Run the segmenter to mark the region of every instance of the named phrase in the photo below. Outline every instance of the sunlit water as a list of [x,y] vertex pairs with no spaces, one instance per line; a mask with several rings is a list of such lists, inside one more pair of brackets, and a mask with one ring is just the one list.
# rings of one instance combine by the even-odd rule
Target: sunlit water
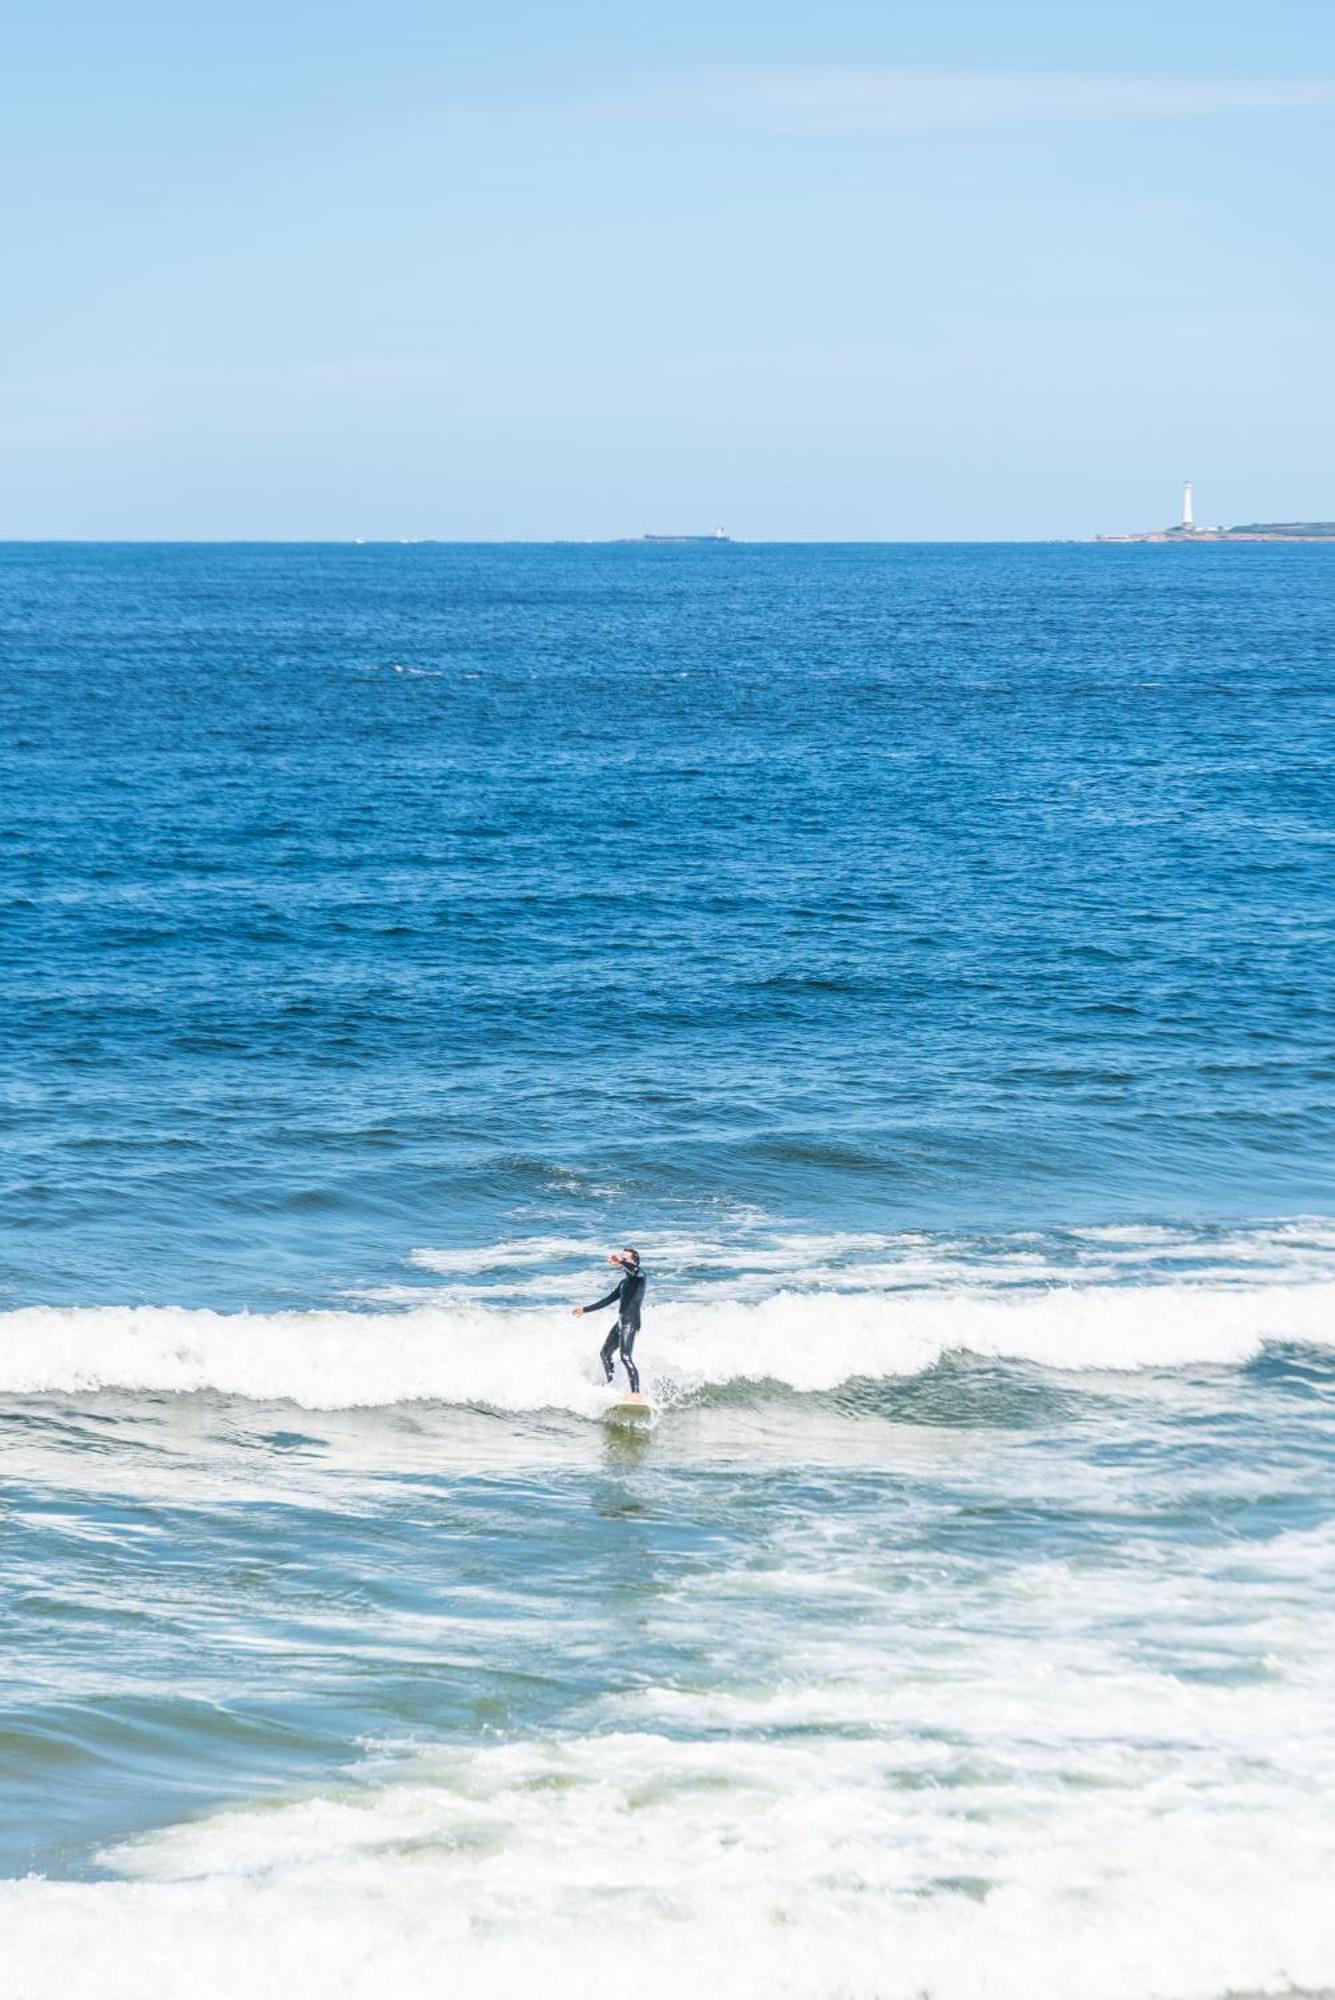
[[[0,550],[5,1218],[1,1328],[0,1990],[30,1996],[505,1993],[1164,2000],[1335,1985],[1335,1301],[1330,760],[1335,569],[1307,549],[445,550]],[[652,1274],[640,1354],[656,1417],[645,1436],[609,1432],[594,1351],[608,1320],[573,1321],[628,1236]]]

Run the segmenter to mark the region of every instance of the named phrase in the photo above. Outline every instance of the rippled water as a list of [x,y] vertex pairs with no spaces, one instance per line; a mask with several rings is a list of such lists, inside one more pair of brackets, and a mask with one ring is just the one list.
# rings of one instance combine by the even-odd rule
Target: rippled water
[[[240,1992],[661,1994],[1147,1999],[1334,1986],[1335,1338],[1330,752],[1335,574],[1321,549],[393,549],[0,549],[5,1233],[0,1265],[0,1571],[8,1643],[0,1660],[0,1895],[8,1981],[25,1998]],[[567,1313],[605,1288],[598,1260],[629,1235],[651,1270],[641,1358],[657,1417],[644,1438],[608,1433],[594,1350],[605,1326]]]

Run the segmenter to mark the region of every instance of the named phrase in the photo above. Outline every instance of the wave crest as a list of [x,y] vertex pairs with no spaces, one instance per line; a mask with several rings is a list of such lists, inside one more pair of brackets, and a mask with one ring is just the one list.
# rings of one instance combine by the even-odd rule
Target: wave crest
[[[797,1392],[826,1392],[854,1380],[920,1375],[953,1351],[1064,1370],[1132,1370],[1242,1364],[1270,1343],[1335,1346],[1335,1282],[1312,1282],[1245,1287],[1174,1283],[1037,1290],[1000,1296],[967,1289],[917,1295],[778,1291],[758,1301],[665,1303],[647,1319],[639,1353],[650,1391],[670,1396],[732,1385],[771,1382]],[[271,1314],[230,1314],[179,1308],[25,1308],[0,1315],[0,1393],[19,1395],[125,1390],[184,1395],[202,1391],[321,1409],[384,1406],[423,1401],[521,1411],[551,1409],[594,1416],[606,1402],[594,1355],[605,1325],[601,1316],[579,1325],[551,1309],[429,1305],[398,1312],[306,1311]]]

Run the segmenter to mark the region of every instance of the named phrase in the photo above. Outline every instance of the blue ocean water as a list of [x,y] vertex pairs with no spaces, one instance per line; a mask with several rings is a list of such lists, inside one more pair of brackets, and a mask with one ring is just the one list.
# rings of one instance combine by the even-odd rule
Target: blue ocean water
[[[431,1992],[447,1958],[454,1992],[706,1990],[823,1996],[1220,1995],[1334,1985],[1335,1727],[1320,1694],[1334,1662],[1335,904],[1332,899],[1335,570],[1324,547],[456,547],[420,546],[8,546],[0,549],[0,909],[4,954],[0,1418],[3,1471],[0,1898],[20,1992],[142,1996],[148,1968],[208,1956],[191,1991]],[[567,1315],[605,1289],[607,1247],[634,1240],[651,1273],[641,1359],[658,1417],[644,1440],[607,1434],[595,1350],[606,1324]]]

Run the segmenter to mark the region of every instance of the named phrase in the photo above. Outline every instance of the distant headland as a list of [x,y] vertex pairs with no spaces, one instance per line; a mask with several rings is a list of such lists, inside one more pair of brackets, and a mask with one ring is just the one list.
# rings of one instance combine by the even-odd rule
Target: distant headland
[[1185,484],[1182,519],[1171,527],[1135,533],[1098,535],[1094,540],[1104,543],[1223,542],[1335,542],[1335,522],[1289,522],[1251,523],[1226,526],[1200,526],[1195,523],[1191,481]]
[[732,538],[721,526],[706,532],[679,534],[646,533],[638,537],[622,538],[626,543],[660,545],[693,545],[731,542]]

